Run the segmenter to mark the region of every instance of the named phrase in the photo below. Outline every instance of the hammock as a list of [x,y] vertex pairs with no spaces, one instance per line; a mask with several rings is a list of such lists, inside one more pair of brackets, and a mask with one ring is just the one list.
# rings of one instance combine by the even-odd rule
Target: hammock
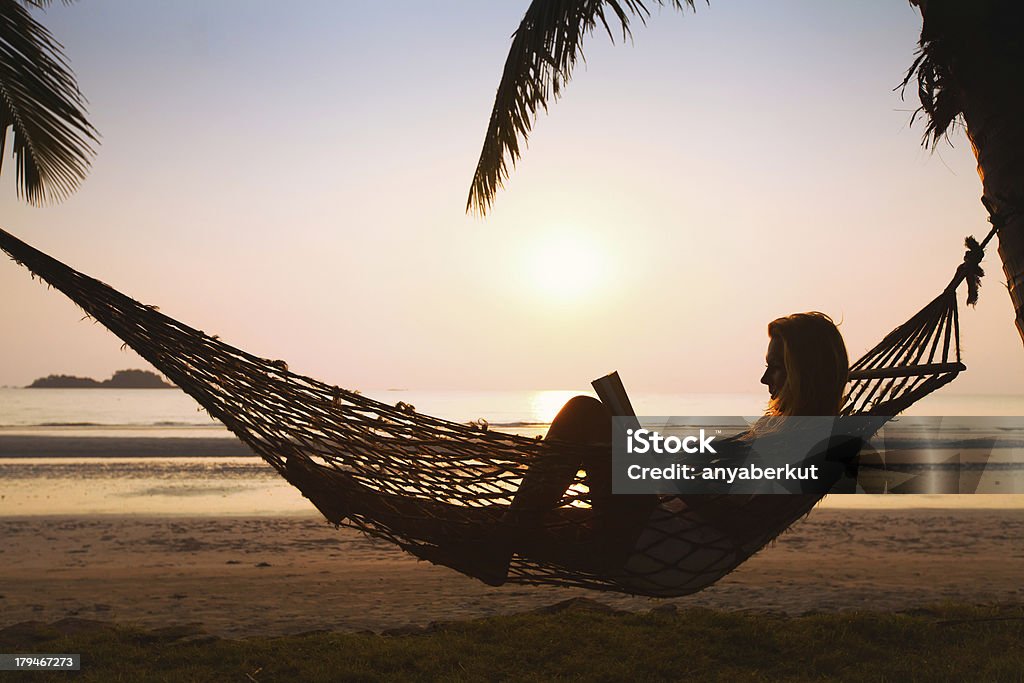
[[[530,463],[558,455],[580,459],[590,447],[496,432],[481,424],[462,424],[418,413],[408,404],[389,405],[290,371],[284,361],[259,358],[171,318],[58,261],[0,230],[0,248],[43,280],[56,287],[168,377],[304,494],[328,520],[394,543],[414,555],[486,580],[473,564],[474,547],[484,554]],[[583,477],[579,473],[556,508],[543,511],[544,531],[535,543],[517,548],[506,577],[509,583],[556,585],[666,597],[694,593],[722,578],[807,513],[822,497],[815,495],[719,495],[662,497],[627,561],[609,565],[599,530],[604,522],[591,506]],[[878,426],[967,369],[961,361],[956,288],[967,279],[970,304],[976,299],[981,255],[995,228],[980,245],[970,237],[965,261],[943,292],[851,366],[851,382],[842,415],[881,416]]]

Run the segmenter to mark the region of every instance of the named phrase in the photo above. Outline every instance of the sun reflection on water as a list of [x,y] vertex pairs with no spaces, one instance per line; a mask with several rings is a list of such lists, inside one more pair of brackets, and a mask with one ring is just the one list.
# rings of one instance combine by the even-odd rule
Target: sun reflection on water
[[539,424],[549,424],[568,400],[579,394],[580,392],[563,390],[536,391],[531,398],[531,417],[533,422]]

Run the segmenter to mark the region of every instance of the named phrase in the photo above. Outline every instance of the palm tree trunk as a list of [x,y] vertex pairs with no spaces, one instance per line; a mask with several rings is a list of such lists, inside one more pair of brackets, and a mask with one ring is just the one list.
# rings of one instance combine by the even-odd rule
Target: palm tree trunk
[[1001,257],[1008,290],[1014,308],[1016,327],[1024,342],[1024,109],[1024,84],[1007,84],[1002,88],[981,88],[967,92],[964,115],[970,140],[978,163],[978,173],[983,185],[983,200],[997,220],[1004,220],[998,232],[999,244],[998,252]]
[[924,19],[921,41],[925,64],[917,71],[923,106],[931,119],[928,133],[934,144],[957,114],[962,114],[978,164],[978,171],[983,187],[983,201],[1000,227],[998,249],[1015,314],[1015,323],[1024,343],[1024,9],[1020,0],[916,0]]

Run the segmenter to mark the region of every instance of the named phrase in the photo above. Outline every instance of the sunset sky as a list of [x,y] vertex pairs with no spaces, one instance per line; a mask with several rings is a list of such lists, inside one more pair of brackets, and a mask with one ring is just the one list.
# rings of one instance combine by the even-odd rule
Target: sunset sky
[[[920,146],[923,124],[909,125],[917,94],[894,91],[913,58],[921,17],[905,0],[856,2],[717,0],[684,14],[655,7],[646,27],[635,22],[632,45],[595,33],[563,99],[538,121],[528,149],[486,220],[465,215],[465,201],[509,43],[528,2],[269,2],[246,0],[137,2],[83,0],[69,7],[55,5],[41,18],[65,48],[102,138],[92,172],[79,191],[61,205],[36,210],[16,200],[13,163],[0,178],[1,225],[20,238],[160,310],[258,355],[287,359],[292,370],[350,388],[587,389],[591,379],[617,368],[633,391],[760,392],[768,320],[793,311],[822,310],[838,320],[854,359],[943,289],[963,255],[962,237],[988,231],[973,156],[961,130],[933,154]],[[66,300],[5,259],[0,268],[0,385],[22,385],[51,372],[103,377],[144,363]],[[968,368],[951,392],[1018,393],[1024,358],[995,248],[990,249],[980,304],[960,317]]]

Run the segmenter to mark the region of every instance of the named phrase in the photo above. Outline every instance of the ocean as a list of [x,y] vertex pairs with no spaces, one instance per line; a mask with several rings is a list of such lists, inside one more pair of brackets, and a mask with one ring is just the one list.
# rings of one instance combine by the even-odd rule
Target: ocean
[[[49,389],[0,388],[0,516],[127,514],[212,515],[315,515],[312,506],[260,459],[232,453],[237,441],[221,424],[211,419],[192,399],[179,390]],[[387,403],[404,402],[415,406],[417,411],[460,422],[485,418],[493,429],[528,435],[542,434],[562,404],[580,391],[423,391],[387,390],[365,394]],[[764,411],[765,394],[679,394],[638,393],[631,397],[638,415],[753,416]],[[1023,507],[1024,494],[1008,495],[939,495],[829,496],[824,505],[850,507]],[[907,415],[964,416],[1024,416],[1024,396],[935,394],[916,405]],[[1008,472],[1009,490],[1024,491],[1024,472]],[[221,444],[214,456],[196,451],[210,443]],[[103,444],[103,452],[85,452],[81,443]],[[46,443],[46,451],[33,450]]]

